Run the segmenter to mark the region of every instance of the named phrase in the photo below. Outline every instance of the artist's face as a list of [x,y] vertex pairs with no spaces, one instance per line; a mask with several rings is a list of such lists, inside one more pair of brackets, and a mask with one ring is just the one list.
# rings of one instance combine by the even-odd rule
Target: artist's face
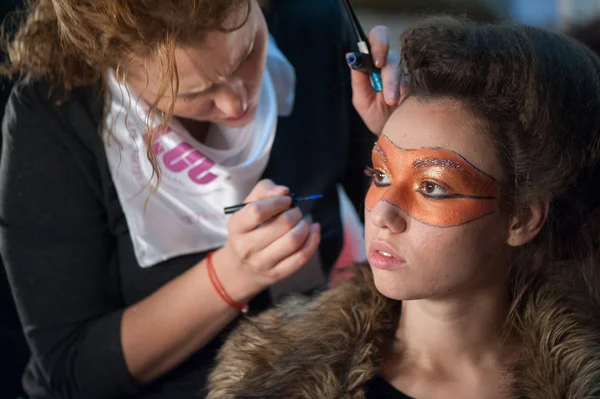
[[[243,126],[253,120],[259,98],[259,92],[265,67],[268,39],[268,33],[265,20],[257,1],[253,0],[251,12],[246,22],[241,28],[228,33],[216,31],[208,33],[204,39],[195,45],[176,48],[175,59],[179,76],[179,90],[174,101],[174,115],[180,118],[217,123],[235,127]],[[140,61],[136,69],[135,63],[129,78],[129,84],[149,105],[155,101],[160,88],[161,62],[157,60],[149,63],[145,68]],[[238,26],[247,14],[247,7],[242,7],[231,15],[226,26]],[[172,93],[168,90],[158,104],[159,110],[166,111],[173,100]]]
[[377,288],[386,296],[401,300],[437,298],[483,288],[493,284],[505,284],[508,261],[507,239],[509,226],[509,217],[500,211],[499,192],[502,173],[495,154],[495,148],[473,118],[456,102],[450,100],[420,101],[411,97],[397,109],[388,122],[372,153],[373,168],[371,172],[373,180],[365,200],[366,236],[367,253],[372,267]]

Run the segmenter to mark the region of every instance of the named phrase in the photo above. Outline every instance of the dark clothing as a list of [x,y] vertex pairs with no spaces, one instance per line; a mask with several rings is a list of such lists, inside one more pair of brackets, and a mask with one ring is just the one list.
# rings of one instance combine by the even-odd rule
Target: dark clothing
[[2,383],[0,385],[0,398],[4,398],[13,399],[24,394],[21,382],[23,371],[25,368],[29,354],[27,346],[21,327],[3,266],[0,261],[0,374]]
[[[2,384],[0,384],[0,397],[12,399],[24,395],[21,382],[21,377],[29,356],[29,351],[21,327],[3,264],[0,257],[0,374],[2,378]],[[5,107],[12,87],[11,83],[6,77],[0,77],[0,121],[3,117]],[[0,21],[6,21],[10,14],[22,6],[22,0],[2,0],[0,4]],[[6,54],[0,50],[0,62],[6,62]],[[8,34],[12,31],[12,27],[9,23],[5,28]]]
[[388,382],[384,378],[378,375],[370,381],[367,385],[365,391],[367,399],[412,399],[406,395],[399,391]]
[[[176,369],[147,386],[136,387],[126,367],[120,339],[121,318],[125,308],[145,298],[204,258],[206,253],[177,257],[150,268],[141,268],[136,260],[126,221],[112,181],[98,127],[102,118],[103,94],[95,88],[76,89],[65,102],[59,90],[47,82],[25,80],[17,84],[10,99],[3,126],[4,142],[0,168],[0,196],[1,249],[28,341],[33,353],[24,378],[26,390],[32,398],[111,398],[131,396],[138,398],[194,398],[201,392],[215,353],[226,331]],[[352,109],[348,70],[343,54],[352,49],[337,0],[271,1],[267,16],[270,31],[280,48],[296,69],[297,87],[294,112],[290,117],[280,118],[272,153],[264,176],[289,187],[296,195],[323,193],[325,197],[309,210],[315,222],[322,223],[323,237],[320,252],[324,265],[333,265],[341,248],[343,239],[336,185],[342,183],[354,204],[360,206],[368,183],[360,178],[370,158],[370,150],[375,139]],[[270,305],[268,295],[262,293],[249,306],[257,312]]]

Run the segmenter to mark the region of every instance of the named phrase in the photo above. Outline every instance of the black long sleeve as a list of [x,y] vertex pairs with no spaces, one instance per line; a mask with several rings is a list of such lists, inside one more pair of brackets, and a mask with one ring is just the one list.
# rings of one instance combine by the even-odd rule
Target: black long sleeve
[[79,162],[90,158],[79,156],[86,153],[85,147],[73,139],[62,141],[62,137],[71,134],[68,125],[57,119],[57,110],[31,86],[25,86],[25,90],[14,91],[10,99],[3,128],[4,142],[0,168],[0,185],[1,251],[13,290],[26,335],[39,369],[51,390],[62,398],[110,398],[136,392],[126,367],[121,346],[120,327],[123,310],[117,296],[111,292],[110,257],[113,252],[100,191],[93,187]]

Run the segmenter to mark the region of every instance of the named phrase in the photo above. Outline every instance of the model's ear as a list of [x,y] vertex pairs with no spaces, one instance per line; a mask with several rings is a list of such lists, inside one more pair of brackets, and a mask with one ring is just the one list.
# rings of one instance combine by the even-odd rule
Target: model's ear
[[512,215],[509,225],[509,229],[507,242],[509,245],[514,247],[524,245],[535,237],[539,232],[543,226],[548,216],[549,202],[545,200],[535,200],[525,206],[521,207],[517,215]]

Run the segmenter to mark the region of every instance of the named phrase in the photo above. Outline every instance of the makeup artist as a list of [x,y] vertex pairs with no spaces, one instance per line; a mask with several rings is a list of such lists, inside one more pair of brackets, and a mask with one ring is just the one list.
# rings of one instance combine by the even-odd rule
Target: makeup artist
[[[257,0],[119,1],[38,0],[31,3],[27,19],[9,46],[10,70],[18,78],[4,119],[0,182],[1,250],[32,355],[23,379],[30,398],[190,398],[202,392],[206,376],[223,337],[242,311],[257,312],[266,308],[281,293],[314,289],[310,283],[324,282],[344,243],[337,188],[340,183],[357,208],[369,183],[358,179],[368,161],[372,142],[398,101],[398,65],[387,64],[388,44],[386,28],[375,28],[369,36],[376,66],[382,67],[384,93],[375,93],[366,75],[353,72],[353,88],[345,54],[357,44],[342,7],[337,0],[279,0],[260,5]],[[324,198],[291,208],[291,195],[323,194]],[[223,215],[223,207],[243,202],[254,202],[230,217]],[[307,269],[298,281],[286,277]]]

